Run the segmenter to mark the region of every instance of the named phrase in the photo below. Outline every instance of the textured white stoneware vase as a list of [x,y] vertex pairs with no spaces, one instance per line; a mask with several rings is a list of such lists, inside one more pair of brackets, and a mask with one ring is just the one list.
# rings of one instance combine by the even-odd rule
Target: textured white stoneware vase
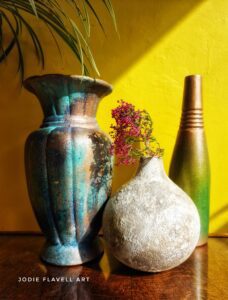
[[191,254],[195,248],[199,238],[200,228],[200,222],[197,210],[193,202],[188,195],[170,180],[166,174],[163,167],[163,162],[161,158],[153,158],[142,161],[136,176],[119,190],[116,195],[109,200],[106,206],[103,217],[103,230],[105,239],[113,255],[124,264],[138,270],[150,272],[157,272],[167,270],[175,267],[184,262]]

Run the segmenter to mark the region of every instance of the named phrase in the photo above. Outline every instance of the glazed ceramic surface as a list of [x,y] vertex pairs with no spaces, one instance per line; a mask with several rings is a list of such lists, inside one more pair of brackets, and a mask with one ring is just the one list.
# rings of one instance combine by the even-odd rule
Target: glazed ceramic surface
[[111,86],[103,81],[87,77],[56,75],[46,75],[27,79],[24,84],[26,88],[38,97],[44,113],[44,118],[41,128],[31,134],[28,138],[25,149],[25,160],[27,181],[30,199],[38,222],[47,240],[41,255],[42,259],[50,263],[58,265],[73,265],[80,264],[93,259],[102,252],[102,248],[97,237],[101,224],[101,220],[104,204],[110,194],[112,170],[112,158],[110,154],[111,143],[108,136],[99,129],[95,116],[98,104],[101,98],[111,92]]
[[199,237],[198,245],[202,245],[206,243],[208,238],[209,220],[210,190],[210,171],[208,151],[203,121],[203,113],[201,83],[201,75],[192,75],[185,78],[185,86],[181,121],[171,162],[169,174],[171,179],[187,193],[193,200],[197,207],[200,216],[201,226],[200,239]]
[[164,171],[162,159],[158,158],[154,158],[143,162],[136,177],[122,187],[116,195],[109,200],[105,209],[103,219],[103,230],[105,239],[114,256],[123,263],[135,269],[150,272],[157,272],[166,270],[177,266],[186,260],[192,253],[198,241],[200,229],[199,215],[194,204],[187,194],[186,194],[168,178]]

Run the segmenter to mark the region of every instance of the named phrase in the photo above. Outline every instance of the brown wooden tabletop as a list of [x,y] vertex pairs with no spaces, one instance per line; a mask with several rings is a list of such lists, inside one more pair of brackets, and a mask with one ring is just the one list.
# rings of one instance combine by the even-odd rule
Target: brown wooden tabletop
[[[45,264],[39,260],[39,252],[44,241],[44,237],[36,235],[0,235],[0,300],[10,300],[23,299],[21,300],[44,299],[84,300],[91,299],[160,299],[192,299],[209,299],[224,300],[228,299],[228,238],[210,238],[208,245],[196,249],[190,258],[180,266],[169,271],[153,274],[138,272],[124,266],[114,258],[106,251],[104,255],[97,260],[83,266],[67,267],[58,267]],[[19,282],[21,280],[26,280],[26,282]],[[62,280],[62,282],[57,282],[57,280]],[[29,280],[34,280],[31,282],[27,282]]]

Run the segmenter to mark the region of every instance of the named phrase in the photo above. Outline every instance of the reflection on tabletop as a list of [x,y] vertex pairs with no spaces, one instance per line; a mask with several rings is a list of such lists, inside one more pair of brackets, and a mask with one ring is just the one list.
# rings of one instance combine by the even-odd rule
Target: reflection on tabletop
[[174,269],[165,272],[153,274],[136,271],[129,268],[123,265],[114,258],[105,247],[105,254],[98,259],[83,266],[67,267],[62,268],[48,265],[45,265],[46,271],[46,276],[53,277],[78,278],[84,280],[83,278],[88,278],[88,281],[55,283],[43,283],[42,296],[50,297],[51,296],[65,295],[66,299],[94,299],[94,296],[121,297],[127,297],[130,299],[133,294],[136,300],[136,295],[143,297],[153,297],[153,299],[174,299],[178,295],[179,299],[207,299],[208,249],[207,245],[196,249],[191,257],[185,263]]
[[[0,299],[6,300],[19,299],[30,299],[34,300],[45,299],[83,300],[92,299],[130,299],[136,300],[153,299],[172,299],[187,299],[191,300],[214,299],[228,299],[227,281],[228,275],[228,238],[209,238],[208,245],[197,248],[188,260],[179,266],[173,269],[159,273],[145,273],[136,271],[125,266],[118,262],[105,248],[105,253],[95,260],[82,266],[64,267],[60,267],[43,263],[39,258],[39,254],[44,242],[44,237],[31,235],[24,236],[10,235],[1,235],[0,240]],[[28,278],[38,278],[38,282],[28,282]],[[19,282],[19,278],[23,276],[26,282]]]

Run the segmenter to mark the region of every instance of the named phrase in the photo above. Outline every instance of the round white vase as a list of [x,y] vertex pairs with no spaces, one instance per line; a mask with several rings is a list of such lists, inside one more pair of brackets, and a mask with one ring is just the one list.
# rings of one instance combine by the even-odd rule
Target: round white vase
[[193,202],[188,195],[169,179],[164,170],[162,158],[155,158],[145,159],[141,162],[137,175],[120,189],[108,202],[105,209],[103,217],[103,228],[104,236],[108,246],[115,257],[124,264],[132,268],[143,271],[152,272],[157,272],[167,270],[175,267],[182,263],[189,257],[196,247],[199,238],[200,228],[200,222],[198,212]]

